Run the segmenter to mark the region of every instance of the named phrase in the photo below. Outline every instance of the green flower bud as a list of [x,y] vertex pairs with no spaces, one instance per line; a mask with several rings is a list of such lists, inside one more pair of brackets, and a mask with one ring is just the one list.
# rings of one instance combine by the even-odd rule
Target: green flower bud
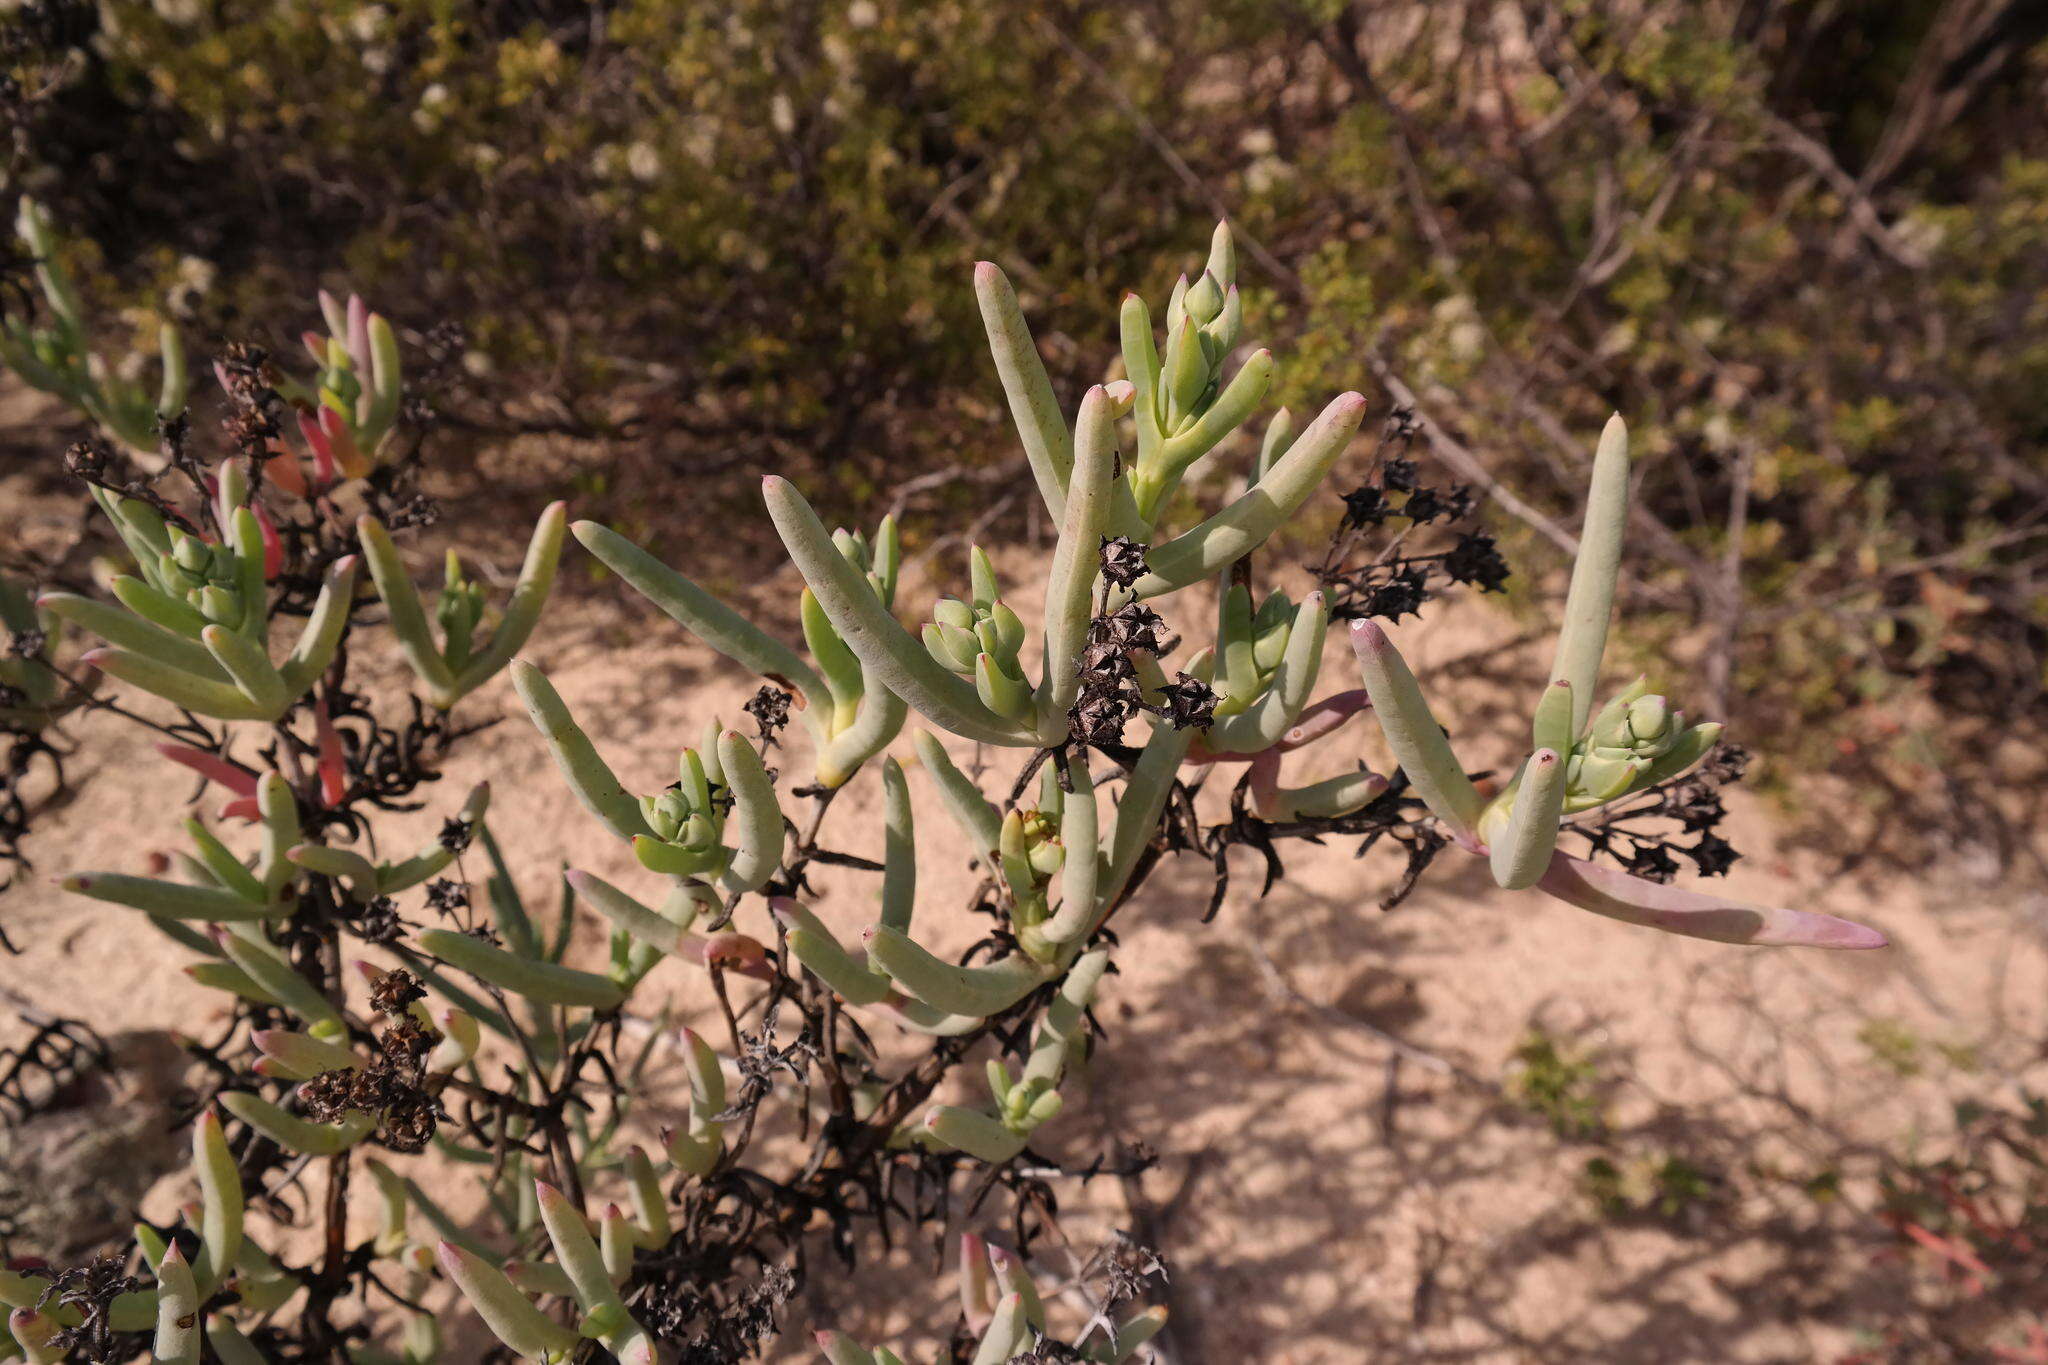
[[984,651],[975,657],[974,679],[977,694],[982,703],[998,714],[1019,721],[1032,713],[1034,696],[1014,657],[1005,662]]
[[937,623],[924,626],[923,637],[927,650],[938,663],[955,673],[965,675],[973,673],[975,657],[982,652],[975,634],[970,630],[943,623]]
[[1637,744],[1645,744],[1668,739],[1674,732],[1669,729],[1672,714],[1665,697],[1652,695],[1643,697],[1632,703],[1627,711],[1626,724],[1629,735]]
[[710,818],[703,814],[691,814],[673,841],[693,850],[708,849],[717,842],[718,830]]
[[476,627],[481,621],[485,603],[484,587],[467,580],[458,555],[451,549],[447,554],[444,567],[444,588],[436,606],[436,616],[444,637],[444,651],[451,668],[459,669],[469,660]]
[[1632,758],[1603,756],[1595,753],[1576,760],[1576,771],[1568,771],[1568,791],[1573,798],[1583,798],[1595,803],[1613,800],[1627,791],[1633,779],[1647,765]]
[[1004,603],[998,600],[990,608],[988,620],[994,628],[1001,653],[1014,660],[1025,641],[1027,632],[1022,620]]
[[238,629],[243,622],[244,608],[239,595],[227,589],[210,584],[197,591],[195,604],[208,621],[230,629]]
[[725,786],[708,774],[701,756],[694,750],[684,749],[679,757],[679,782],[664,791],[639,797],[638,804],[649,831],[659,843],[692,853],[709,853],[718,849],[725,834],[725,812],[731,801]]
[[1646,681],[1640,678],[1610,700],[1593,718],[1586,735],[1575,747],[1567,771],[1566,811],[1580,811],[1640,790],[1688,766],[1712,743],[1686,725],[1684,714],[1672,708],[1665,697],[1649,693]]
[[980,650],[994,656],[998,661],[1007,665],[1013,662],[1010,651],[1006,650],[1000,634],[993,620],[988,617],[984,617],[976,623],[973,632],[980,646]]
[[1011,1087],[1001,1102],[1002,1119],[1006,1126],[1016,1130],[1025,1130],[1036,1125],[1032,1115],[1050,1092],[1045,1081],[1039,1077],[1028,1082]]
[[1588,742],[1609,745],[1626,744],[1627,709],[1637,700],[1648,694],[1647,678],[1639,677],[1611,699],[1593,717],[1584,735]]
[[1289,639],[1296,605],[1282,593],[1276,591],[1263,602],[1253,620],[1252,627],[1255,639],[1253,660],[1262,675],[1270,675],[1279,665]]
[[998,598],[1000,591],[991,562],[985,552],[978,545],[970,548],[970,574],[972,603],[978,614],[987,612]]
[[1060,824],[1057,816],[1042,809],[1022,812],[1022,823],[1026,860],[1039,879],[1048,880],[1059,871],[1064,862],[1066,851],[1060,837]]
[[[950,598],[940,599],[933,607],[933,621],[921,632],[927,651],[942,666],[967,678],[976,675],[976,658],[986,654],[999,674],[1021,685],[1022,675],[1017,657],[1026,637],[1025,625],[1009,607],[994,596],[998,588],[988,558],[977,548],[971,554],[973,604]],[[1002,714],[1025,714],[1015,706],[1004,707],[984,696],[983,701]]]
[[1164,365],[1167,405],[1167,425],[1176,433],[1184,422],[1191,421],[1214,382],[1213,370],[1200,337],[1191,324],[1182,324],[1169,339]]
[[185,533],[173,530],[171,557],[179,568],[195,578],[203,578],[211,562],[212,552],[204,542]]
[[1214,342],[1214,352],[1219,358],[1236,346],[1242,333],[1243,318],[1241,294],[1232,285],[1225,292],[1223,305],[1219,316],[1202,327],[1203,335]]
[[1212,273],[1205,270],[1202,276],[1188,291],[1184,303],[1186,313],[1198,327],[1210,323],[1222,313],[1225,300],[1224,292]]
[[690,801],[694,810],[708,810],[713,802],[709,772],[699,752],[693,749],[683,749],[679,755],[679,789]]

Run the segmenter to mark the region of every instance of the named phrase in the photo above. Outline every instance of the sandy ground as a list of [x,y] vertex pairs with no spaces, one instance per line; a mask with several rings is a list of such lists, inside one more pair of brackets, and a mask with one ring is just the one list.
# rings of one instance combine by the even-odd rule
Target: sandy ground
[[[1448,853],[1414,897],[1391,914],[1375,908],[1396,870],[1391,854],[1296,846],[1285,878],[1263,902],[1249,855],[1216,923],[1197,923],[1210,885],[1204,866],[1168,865],[1123,920],[1117,972],[1098,1001],[1109,1036],[1090,1077],[1040,1148],[1082,1165],[1123,1139],[1150,1142],[1160,1164],[1136,1183],[1102,1179],[1062,1195],[1079,1249],[1106,1228],[1135,1228],[1170,1260],[1173,1361],[1753,1362],[1837,1360],[1927,1292],[1925,1271],[1899,1259],[1869,1211],[1882,1152],[1940,1147],[1953,1099],[2048,1084],[2040,1040],[2048,1034],[2047,895],[1950,867],[1876,887],[1823,881],[1809,855],[1780,849],[1781,812],[1738,795],[1730,836],[1747,855],[1725,884],[1737,895],[1840,913],[1881,926],[1896,946],[1865,955],[1733,949],[1611,924],[1535,895],[1498,893],[1480,864]],[[754,684],[609,585],[557,605],[531,648],[629,787],[658,788],[711,712],[733,718]],[[3,898],[0,919],[25,953],[0,962],[6,985],[49,1009],[121,1028],[209,1031],[220,1005],[176,970],[186,954],[139,929],[130,912],[66,896],[34,878]],[[396,821],[398,849],[431,831],[474,779],[494,782],[491,824],[540,898],[561,861],[637,886],[631,855],[574,806],[502,679],[474,701],[474,714],[508,719],[464,745],[425,812]],[[171,846],[188,794],[134,731],[95,717],[80,725],[82,796],[33,836],[38,872],[138,868],[151,849]],[[927,1257],[848,1288],[814,1284],[789,1326],[844,1325],[931,1359],[952,1320],[950,1277],[934,1277]],[[1502,760],[1512,739],[1488,748],[1481,722],[1513,699],[1490,684],[1430,678],[1433,668],[1513,635],[1502,616],[1475,604],[1401,627],[1398,638],[1478,762]],[[1599,1060],[1611,1136],[1603,1144],[1563,1139],[1512,1097],[1512,1055],[1538,1026]],[[1602,1216],[1581,1185],[1589,1157],[1633,1169],[1675,1154],[1719,1176],[1722,1194],[1676,1216]],[[966,941],[965,867],[938,851],[920,888],[925,931],[940,942]],[[878,852],[876,778],[865,773],[832,813],[836,847]],[[667,998],[687,1017],[710,1004],[701,976],[669,963],[635,997],[648,1014]],[[819,912],[844,929],[862,923],[873,887],[850,875],[823,878]],[[1356,724],[1311,758],[1312,777],[1379,754],[1370,723]],[[1919,1040],[1927,1065],[1907,1078],[1867,1042],[1871,1020]],[[1541,666],[1531,649],[1510,647],[1486,671],[1527,684]],[[912,776],[927,844],[952,844],[927,784]],[[1832,1171],[1845,1176],[1840,1197],[1816,1201],[1803,1183]],[[185,1195],[176,1173],[149,1197],[159,1215]],[[1349,664],[1332,654],[1324,690],[1352,685]],[[1421,1054],[1404,1060],[1381,1035],[1402,1037]],[[359,661],[400,681],[395,660]]]

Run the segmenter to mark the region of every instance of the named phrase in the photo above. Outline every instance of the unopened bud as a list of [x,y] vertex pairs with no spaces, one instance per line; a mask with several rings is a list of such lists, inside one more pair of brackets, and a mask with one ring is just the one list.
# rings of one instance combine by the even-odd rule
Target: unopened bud
[[1639,698],[1630,705],[1627,715],[1627,724],[1631,737],[1639,741],[1649,741],[1663,737],[1670,718],[1670,709],[1665,698],[1656,694]]
[[1189,290],[1185,300],[1185,308],[1189,317],[1199,326],[1209,323],[1221,314],[1224,304],[1223,290],[1213,275],[1206,270]]

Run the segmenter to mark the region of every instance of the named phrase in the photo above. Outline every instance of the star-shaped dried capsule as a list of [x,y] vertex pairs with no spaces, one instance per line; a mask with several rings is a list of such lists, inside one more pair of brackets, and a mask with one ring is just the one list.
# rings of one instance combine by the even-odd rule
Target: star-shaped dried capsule
[[470,905],[469,889],[466,884],[444,879],[435,879],[427,885],[427,903],[430,908],[445,915]]
[[1069,733],[1075,741],[1085,745],[1112,745],[1122,742],[1123,731],[1131,712],[1131,706],[1125,694],[1118,690],[1084,696],[1069,712]]
[[1510,575],[1509,564],[1499,552],[1494,537],[1480,533],[1463,536],[1454,548],[1446,554],[1442,562],[1443,571],[1454,581],[1478,587],[1483,591],[1500,591]]
[[774,733],[785,727],[789,721],[792,694],[785,690],[764,684],[744,706],[743,710],[755,720],[763,740],[770,739]]
[[1145,558],[1147,546],[1124,536],[1103,537],[1100,547],[1101,572],[1108,583],[1118,588],[1129,587],[1149,571]]
[[1180,672],[1174,680],[1160,689],[1162,701],[1158,706],[1149,708],[1166,719],[1175,729],[1196,728],[1206,729],[1211,725],[1219,698],[1212,688],[1186,672]]
[[355,932],[367,942],[378,944],[389,944],[398,938],[401,927],[394,900],[388,896],[377,896],[366,904],[352,922]]
[[425,998],[426,992],[417,977],[405,969],[399,968],[381,973],[371,984],[370,1000],[373,1008],[380,1014],[399,1015],[414,1001]]
[[1149,607],[1133,603],[1107,615],[1095,618],[1090,624],[1089,638],[1092,643],[1105,643],[1121,651],[1139,650],[1156,655],[1169,654],[1178,642],[1168,633],[1163,619]]
[[1412,566],[1396,573],[1386,581],[1372,586],[1366,593],[1361,609],[1366,617],[1382,617],[1396,622],[1404,615],[1417,614],[1426,597],[1426,573],[1422,568]]
[[1344,522],[1347,526],[1360,527],[1381,524],[1392,512],[1380,487],[1362,486],[1342,495],[1345,506]]

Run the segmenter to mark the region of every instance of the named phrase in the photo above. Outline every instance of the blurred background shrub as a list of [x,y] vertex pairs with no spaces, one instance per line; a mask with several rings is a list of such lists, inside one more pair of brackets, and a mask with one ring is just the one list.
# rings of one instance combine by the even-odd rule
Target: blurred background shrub
[[[517,432],[568,437],[550,474],[656,536],[680,503],[746,493],[761,467],[805,467],[849,496],[900,501],[915,474],[1003,477],[1018,458],[984,361],[966,270],[987,255],[1017,279],[1056,381],[1071,395],[1113,365],[1113,284],[1180,266],[1189,215],[1229,215],[1241,230],[1255,335],[1301,354],[1281,397],[1356,383],[1424,416],[1432,449],[1459,477],[1504,485],[1491,508],[1529,588],[1547,588],[1571,529],[1562,518],[1607,411],[1626,412],[1644,461],[1635,591],[1661,626],[1630,646],[1702,661],[1694,701],[1773,751],[1853,776],[1867,820],[1835,850],[1896,848],[1904,808],[1995,842],[2001,813],[1985,774],[2017,786],[2035,774],[2048,642],[2048,55],[2048,5],[1994,0],[1567,0],[1563,3],[1142,0],[1111,6],[1032,0],[635,0],[590,5],[559,0],[51,0],[6,15],[8,186],[38,194],[93,251],[73,264],[138,327],[170,312],[202,352],[294,316],[311,283],[360,289],[445,365],[443,416],[479,448]],[[12,458],[56,458],[42,427],[5,433]]]

